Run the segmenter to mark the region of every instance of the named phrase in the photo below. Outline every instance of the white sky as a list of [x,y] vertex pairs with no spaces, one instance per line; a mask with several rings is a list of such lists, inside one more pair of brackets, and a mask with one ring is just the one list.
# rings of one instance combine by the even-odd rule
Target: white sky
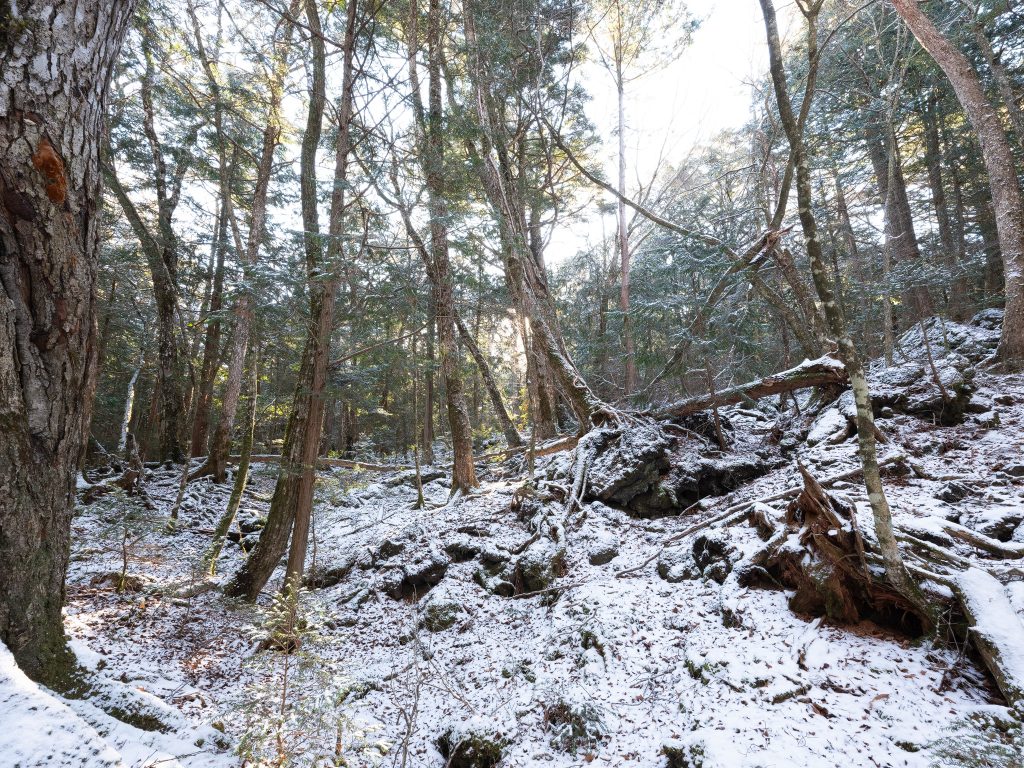
[[[703,21],[683,55],[668,67],[651,73],[628,86],[626,109],[627,180],[635,191],[637,177],[648,181],[660,161],[669,165],[681,162],[699,145],[707,142],[723,130],[741,127],[751,116],[751,83],[768,70],[768,55],[761,12],[757,0],[687,0],[690,13]],[[594,63],[584,75],[592,100],[586,110],[604,141],[605,179],[616,179],[615,135],[616,113],[614,84],[610,75]],[[588,244],[596,244],[605,232],[611,235],[615,230],[614,218],[594,215],[561,222],[546,251],[549,264],[556,265]],[[783,35],[794,8],[789,2],[779,2],[776,7]]]

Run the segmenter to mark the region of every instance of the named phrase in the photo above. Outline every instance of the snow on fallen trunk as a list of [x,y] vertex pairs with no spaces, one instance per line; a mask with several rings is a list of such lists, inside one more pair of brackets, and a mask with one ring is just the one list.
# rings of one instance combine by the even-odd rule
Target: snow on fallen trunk
[[92,768],[119,767],[124,765],[120,754],[107,744],[97,731],[80,717],[67,705],[29,679],[17,666],[12,655],[5,645],[0,643],[0,752],[5,765],[51,765],[68,767],[77,766]]
[[971,636],[986,665],[993,675],[1001,692],[1011,707],[1024,708],[1024,627],[1010,603],[1004,587],[991,575],[977,568],[971,568],[959,576],[956,583],[957,591],[971,627]]
[[796,367],[770,375],[762,379],[711,393],[675,402],[656,411],[653,415],[658,418],[675,418],[714,408],[812,387],[842,385],[847,383],[846,371],[841,362],[829,356],[825,356],[812,361],[806,360]]

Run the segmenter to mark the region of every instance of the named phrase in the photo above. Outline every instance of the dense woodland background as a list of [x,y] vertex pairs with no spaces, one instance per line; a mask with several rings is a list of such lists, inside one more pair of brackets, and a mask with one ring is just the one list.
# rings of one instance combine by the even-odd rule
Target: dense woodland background
[[[461,9],[440,2],[418,8],[415,33],[407,3],[363,4],[357,12],[352,138],[339,240],[317,239],[335,246],[340,281],[333,324],[321,454],[367,459],[389,453],[410,462],[415,444],[427,464],[449,439],[434,297],[420,251],[438,219],[447,230],[453,303],[461,325],[455,353],[477,451],[501,444],[502,425],[471,347],[477,347],[517,430],[543,438],[574,428],[570,407],[554,393],[548,361],[528,354],[530,336],[506,284],[504,252],[510,239],[483,184],[474,79],[488,77],[509,193],[560,322],[566,349],[596,394],[609,402],[652,402],[707,391],[778,370],[828,351],[815,327],[806,257],[798,235],[790,232],[770,254],[739,270],[736,256],[770,224],[789,153],[768,79],[748,126],[722,135],[677,166],[659,168],[657,178],[638,180],[626,170],[624,194],[695,234],[665,230],[624,205],[625,260],[618,230],[594,247],[569,254],[548,249],[552,231],[588,207],[613,203],[576,165],[598,175],[607,149],[584,118],[583,60],[596,58],[623,87],[685,42],[694,20],[672,3],[484,3],[477,11],[482,75],[471,69]],[[294,6],[151,1],[137,14],[112,85],[99,294],[101,371],[91,454],[118,449],[127,399],[135,398],[128,425],[147,460],[205,454],[220,415],[237,314],[244,302],[252,311],[248,364],[259,368],[254,440],[261,454],[281,449],[310,319],[310,292],[318,279],[304,257],[298,162],[311,67],[308,23]],[[821,8],[817,83],[806,127],[817,216],[841,306],[864,357],[899,356],[892,339],[934,313],[960,320],[1002,301],[1003,272],[988,181],[976,137],[947,81],[888,4],[831,2]],[[1021,156],[1021,13],[1001,3],[944,2],[926,8],[983,77]],[[328,208],[345,20],[341,9],[323,12],[328,88],[324,141],[318,150],[317,206]],[[439,98],[425,118],[441,156],[435,194],[423,158],[423,106],[410,100],[409,46],[425,49],[421,81],[442,69]],[[807,73],[805,42],[796,23],[785,61],[794,92],[801,92]],[[710,311],[701,312],[715,288],[721,294]]]
[[[936,743],[952,737],[943,696],[956,677],[961,706],[1024,703],[1024,660],[1019,645],[1024,520],[1019,513],[1024,355],[1024,9],[1004,0],[798,0],[781,8],[760,0],[769,65],[753,84],[750,120],[683,155],[667,146],[648,177],[626,135],[646,118],[631,90],[683,54],[702,22],[677,0],[347,0],[0,1],[0,638],[25,675],[73,698],[98,691],[100,666],[86,672],[69,646],[63,610],[75,612],[75,638],[144,585],[185,627],[195,602],[223,638],[257,626],[235,597],[272,604],[259,645],[284,670],[280,689],[253,700],[280,704],[275,716],[228,724],[243,755],[252,728],[275,727],[255,751],[289,765],[282,730],[300,718],[288,699],[291,656],[302,648],[308,589],[346,592],[329,632],[368,623],[363,634],[325,643],[325,654],[405,654],[397,622],[409,620],[417,632],[478,631],[467,611],[498,616],[480,642],[500,651],[521,627],[501,600],[527,598],[523,615],[544,629],[577,619],[571,590],[605,601],[624,676],[651,671],[621,606],[643,602],[648,626],[690,633],[673,618],[680,600],[701,600],[716,618],[690,637],[721,648],[720,632],[749,628],[762,605],[766,647],[787,646],[796,618],[778,609],[782,586],[792,612],[932,640],[938,651],[906,651],[934,683],[926,720]],[[416,734],[414,706],[393,742],[447,759],[461,749],[452,732]],[[712,681],[671,636],[659,635],[667,680]],[[574,675],[606,650],[572,625],[590,662],[536,654],[551,679]],[[120,649],[153,648],[106,621],[98,629]],[[381,686],[362,689],[381,723],[396,713]],[[615,108],[604,133],[588,119],[597,93]],[[552,750],[547,729],[573,707],[542,702],[539,723]],[[492,767],[510,744],[503,724],[486,723],[494,753]],[[1020,722],[983,736],[1012,754]],[[968,643],[995,685],[962,670]],[[327,735],[337,765],[344,754],[341,718]],[[656,726],[677,728],[676,689]],[[244,672],[232,671],[228,694],[245,699]],[[890,635],[873,651],[903,664]],[[706,706],[739,717],[748,700]],[[129,573],[137,544],[141,563],[158,575]],[[1,647],[5,680],[21,675]],[[623,551],[637,562],[602,572]],[[88,543],[116,529],[116,547]],[[624,719],[622,750],[639,733]],[[453,716],[450,695],[430,705]],[[801,683],[772,706],[811,690]],[[747,668],[764,663],[754,641]]]

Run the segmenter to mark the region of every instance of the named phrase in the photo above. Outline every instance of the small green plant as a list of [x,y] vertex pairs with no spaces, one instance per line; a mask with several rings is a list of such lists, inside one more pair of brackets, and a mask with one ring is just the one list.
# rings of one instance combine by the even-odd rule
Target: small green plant
[[135,556],[140,545],[160,527],[164,520],[160,514],[147,508],[137,497],[129,496],[123,489],[115,488],[94,504],[97,519],[103,523],[98,532],[105,550],[115,552],[120,558],[119,571],[99,578],[103,581],[113,581],[116,592],[137,591],[142,582],[136,577],[131,577],[128,572],[131,559]]
[[373,764],[389,750],[383,742],[370,743],[368,732],[352,719],[343,706],[353,686],[332,661],[324,656],[325,642],[319,630],[327,618],[306,590],[291,588],[275,596],[256,628],[260,649],[250,662],[254,672],[252,683],[246,689],[243,710],[243,732],[238,745],[238,752],[245,766],[265,766],[269,768],[322,768]]

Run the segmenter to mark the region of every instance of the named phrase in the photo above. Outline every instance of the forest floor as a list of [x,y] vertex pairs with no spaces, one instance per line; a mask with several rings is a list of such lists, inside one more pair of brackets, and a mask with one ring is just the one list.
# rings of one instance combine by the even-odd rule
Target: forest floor
[[[226,598],[216,589],[244,560],[238,543],[227,543],[216,578],[203,577],[198,566],[230,489],[202,479],[189,485],[177,534],[169,535],[137,506],[113,495],[82,509],[75,519],[66,621],[80,659],[95,670],[107,702],[132,701],[166,731],[143,730],[111,718],[95,700],[60,700],[24,680],[0,646],[0,764],[9,765],[238,766],[238,743],[254,755],[273,753],[286,661],[292,717],[279,729],[280,743],[296,754],[335,751],[340,723],[344,765],[445,767],[444,737],[478,736],[478,753],[500,743],[503,766],[1024,766],[1022,727],[969,649],[936,645],[867,623],[845,628],[792,613],[784,590],[748,589],[730,597],[739,622],[723,623],[723,587],[710,577],[676,579],[667,553],[630,574],[617,575],[658,555],[667,538],[744,500],[763,499],[798,483],[796,456],[819,478],[857,467],[856,438],[802,445],[776,469],[682,516],[641,520],[599,502],[587,503],[581,527],[566,534],[554,590],[518,597],[504,596],[522,585],[501,585],[500,567],[532,540],[516,494],[524,479],[487,474],[478,493],[452,500],[443,477],[425,484],[426,509],[414,509],[416,493],[407,473],[322,472],[318,483],[312,566],[322,585],[302,595],[308,626],[299,655],[258,650],[266,612]],[[908,452],[929,480],[912,473],[887,477],[886,488],[896,520],[950,518],[1007,541],[1024,541],[1024,378],[978,373],[972,411],[961,424],[946,427],[898,412],[878,422],[890,441],[882,453]],[[257,465],[242,505],[242,528],[266,514],[277,467]],[[152,471],[145,486],[160,515],[174,500],[179,469]],[[741,555],[763,544],[753,529],[741,523],[724,530],[731,550]],[[855,501],[862,528],[872,525],[866,497],[857,479],[831,486]],[[1007,586],[1009,602],[1024,619],[1024,580]],[[114,591],[125,550],[132,591]],[[280,570],[261,603],[279,584]]]

